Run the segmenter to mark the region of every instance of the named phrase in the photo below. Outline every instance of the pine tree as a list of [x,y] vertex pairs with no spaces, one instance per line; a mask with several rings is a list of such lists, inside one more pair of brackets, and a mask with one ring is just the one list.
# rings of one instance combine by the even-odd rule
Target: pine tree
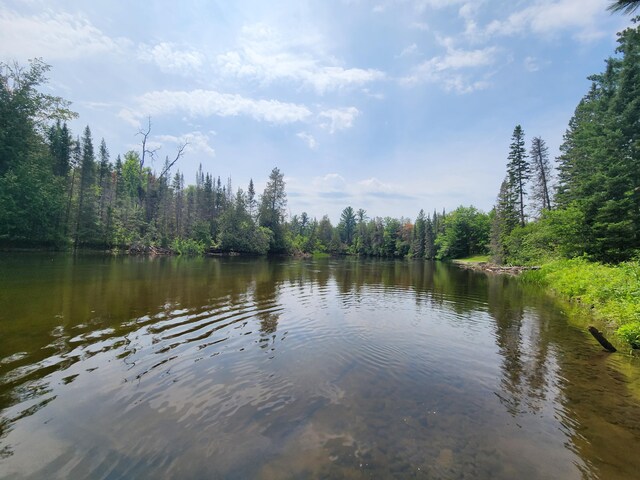
[[283,252],[287,250],[287,246],[285,236],[285,232],[283,227],[285,210],[287,203],[285,188],[284,176],[278,168],[274,168],[271,173],[264,191],[261,197],[259,212],[259,218],[260,226],[270,229],[273,235],[270,251],[274,252]]
[[621,12],[627,14],[631,14],[635,12],[640,6],[640,0],[614,0],[609,4],[608,10],[615,12]]
[[351,206],[347,206],[342,212],[340,221],[338,227],[341,236],[341,240],[348,246],[352,244],[355,233],[356,225],[356,216],[354,210]]
[[532,190],[532,194],[538,205],[538,212],[551,209],[550,187],[551,177],[551,166],[549,160],[548,149],[544,141],[541,137],[533,137],[530,153],[532,168],[533,181]]
[[421,209],[415,222],[412,234],[412,238],[410,251],[410,255],[414,258],[424,258],[425,254],[426,233],[426,220],[424,210]]
[[435,236],[435,230],[433,225],[433,221],[429,218],[427,218],[425,224],[425,235],[424,254],[424,258],[431,260],[435,259],[436,255]]
[[510,152],[508,156],[509,161],[507,165],[507,170],[509,177],[510,188],[517,194],[517,207],[519,214],[519,221],[521,226],[525,226],[525,211],[526,183],[530,177],[530,167],[527,158],[525,147],[524,133],[521,126],[517,125],[514,129],[512,136],[512,142],[510,146]]
[[518,225],[520,219],[518,209],[518,193],[512,188],[512,184],[507,176],[502,182],[495,207],[490,233],[490,249],[493,258],[496,263],[504,263],[510,256],[508,240],[510,234]]
[[251,217],[254,221],[257,213],[257,201],[256,201],[254,184],[251,178],[248,186],[247,197],[247,206],[248,212]]
[[96,178],[96,170],[94,151],[90,128],[86,126],[80,143],[81,157],[79,186],[78,199],[78,207],[75,232],[74,237],[74,245],[76,246],[91,244],[96,241],[97,219],[96,202],[97,198],[95,186]]

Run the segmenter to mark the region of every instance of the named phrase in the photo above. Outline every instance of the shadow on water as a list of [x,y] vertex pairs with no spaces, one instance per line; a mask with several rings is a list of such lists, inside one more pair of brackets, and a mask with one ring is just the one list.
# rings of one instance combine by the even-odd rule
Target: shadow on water
[[209,477],[238,478],[636,478],[640,462],[632,452],[640,445],[640,404],[628,385],[638,379],[638,366],[623,355],[611,356],[600,351],[588,337],[568,323],[564,310],[543,293],[507,277],[480,274],[441,263],[348,258],[309,260],[224,258],[145,258],[38,254],[0,257],[0,477],[31,478]]

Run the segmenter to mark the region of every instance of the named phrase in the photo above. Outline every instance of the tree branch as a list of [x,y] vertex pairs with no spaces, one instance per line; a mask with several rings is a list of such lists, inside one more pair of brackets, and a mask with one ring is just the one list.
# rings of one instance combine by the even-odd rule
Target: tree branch
[[[184,142],[178,146],[178,149],[175,157],[173,161],[169,162],[165,167],[158,178],[159,179],[163,177],[170,169],[184,154],[184,152],[186,148],[189,144],[190,143],[186,141]],[[168,156],[167,159],[168,161]]]
[[147,149],[147,143],[151,130],[151,120],[149,115],[148,120],[148,125],[146,131],[140,129],[136,135],[142,135],[142,153],[140,163],[140,171],[142,171],[145,163],[146,156],[148,153],[152,160],[155,159],[155,154],[159,149],[159,147],[154,149]]

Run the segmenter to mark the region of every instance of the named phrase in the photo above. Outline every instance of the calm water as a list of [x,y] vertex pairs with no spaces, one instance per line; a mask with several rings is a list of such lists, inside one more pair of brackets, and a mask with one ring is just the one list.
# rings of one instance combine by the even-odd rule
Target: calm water
[[585,332],[568,324],[566,314],[543,293],[526,289],[512,279],[464,271],[442,264],[403,261],[220,259],[75,257],[46,255],[0,255],[0,478],[222,478],[226,479],[339,478],[564,478],[637,479],[640,471],[640,370],[627,355],[605,355]]

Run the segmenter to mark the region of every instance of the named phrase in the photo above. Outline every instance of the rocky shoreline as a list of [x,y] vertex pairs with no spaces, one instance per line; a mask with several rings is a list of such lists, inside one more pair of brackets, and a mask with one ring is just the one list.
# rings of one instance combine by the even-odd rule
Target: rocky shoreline
[[525,271],[533,270],[537,270],[541,267],[533,266],[522,266],[500,265],[488,262],[475,262],[455,261],[454,259],[454,263],[460,267],[471,270],[495,274],[505,274],[517,276],[518,275]]

